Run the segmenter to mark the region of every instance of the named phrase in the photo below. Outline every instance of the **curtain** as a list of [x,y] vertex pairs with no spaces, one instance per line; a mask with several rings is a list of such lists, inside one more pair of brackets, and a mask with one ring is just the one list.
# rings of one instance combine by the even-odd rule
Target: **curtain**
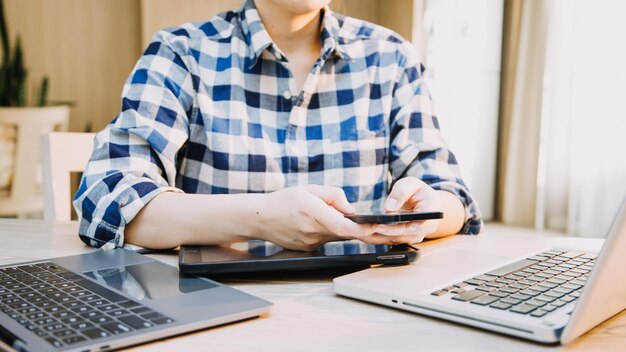
[[547,33],[547,1],[531,1],[514,0],[505,2],[502,73],[501,82],[498,158],[498,170],[496,190],[496,219],[510,225],[534,226],[535,216],[537,179],[542,102],[542,90]]
[[579,236],[605,236],[621,203],[626,195],[626,107],[623,102],[626,95],[626,46],[623,38],[626,28],[623,16],[626,11],[626,2],[615,0],[553,0],[549,9],[550,19],[547,43],[545,78],[543,93],[542,136],[540,145],[537,202],[537,227],[563,231]]
[[622,102],[626,94],[626,46],[622,44],[626,26],[621,16],[626,10],[626,2],[615,0],[554,0],[550,1],[508,0],[505,4],[505,30],[503,44],[503,68],[500,112],[499,168],[497,190],[497,216],[503,223],[560,231],[583,236],[605,236],[626,193],[626,107]]

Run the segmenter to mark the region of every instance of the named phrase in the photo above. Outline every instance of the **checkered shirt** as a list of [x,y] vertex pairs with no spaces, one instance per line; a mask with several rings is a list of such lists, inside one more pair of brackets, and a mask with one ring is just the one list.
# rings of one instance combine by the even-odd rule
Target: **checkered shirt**
[[252,1],[247,0],[239,10],[223,13],[206,22],[195,22],[158,32],[139,60],[123,89],[121,111],[109,125],[95,137],[94,150],[73,203],[80,219],[79,237],[87,244],[98,247],[108,242],[120,247],[124,242],[124,228],[152,198],[165,191],[209,194],[264,193],[298,185],[314,184],[342,187],[349,201],[360,211],[379,211],[394,181],[406,176],[418,177],[435,189],[449,191],[458,197],[465,206],[465,224],[460,233],[477,234],[481,226],[479,208],[464,183],[456,159],[443,140],[424,79],[424,71],[410,43],[388,29],[364,21],[338,15],[325,8],[321,24],[321,52],[301,91],[297,92],[287,59],[269,36]]

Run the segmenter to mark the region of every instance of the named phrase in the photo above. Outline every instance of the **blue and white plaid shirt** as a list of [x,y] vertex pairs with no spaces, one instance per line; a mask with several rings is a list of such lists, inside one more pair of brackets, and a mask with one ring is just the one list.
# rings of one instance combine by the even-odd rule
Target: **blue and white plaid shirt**
[[211,194],[255,193],[270,192],[296,185],[316,184],[341,187],[349,200],[360,211],[380,211],[392,182],[406,176],[417,176],[435,189],[450,191],[465,204],[466,218],[462,233],[479,233],[481,221],[477,204],[464,184],[455,158],[443,140],[424,81],[423,68],[409,43],[391,31],[364,21],[342,16],[325,9],[321,29],[322,51],[300,93],[296,91],[294,78],[287,65],[287,60],[268,35],[252,0],[247,0],[239,11],[225,12],[207,22],[191,23],[158,32],[138,62],[123,89],[121,113],[95,138],[94,150],[73,203],[81,220],[79,233],[82,241],[98,247],[108,242],[123,245],[125,227],[152,198],[165,191]]

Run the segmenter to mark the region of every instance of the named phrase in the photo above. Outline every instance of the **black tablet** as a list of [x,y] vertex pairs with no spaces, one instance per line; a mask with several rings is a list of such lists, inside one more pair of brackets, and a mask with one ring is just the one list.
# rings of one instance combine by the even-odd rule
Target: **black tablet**
[[288,250],[269,242],[258,240],[251,241],[217,246],[181,246],[179,257],[179,268],[183,273],[199,275],[287,270],[310,270],[324,268],[355,267],[365,267],[375,264],[387,264],[402,265],[417,260],[420,250],[407,244],[391,246],[387,245],[373,245],[354,240],[327,243],[316,251],[311,252]]

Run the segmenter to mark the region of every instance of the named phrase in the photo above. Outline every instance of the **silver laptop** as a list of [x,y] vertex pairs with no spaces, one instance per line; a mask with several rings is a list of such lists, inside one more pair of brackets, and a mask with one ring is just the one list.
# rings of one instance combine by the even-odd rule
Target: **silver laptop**
[[411,265],[400,267],[377,267],[334,279],[334,290],[342,295],[387,306],[545,343],[559,342],[567,344],[602,322],[626,308],[626,282],[623,278],[623,271],[626,266],[626,201],[622,206],[599,255],[563,248],[550,248],[543,242],[511,237],[502,239],[495,236],[456,236],[422,247],[424,253],[421,259]]
[[20,351],[106,351],[257,316],[269,311],[271,303],[210,280],[183,275],[176,268],[131,251],[119,249],[20,264],[0,266],[0,350],[9,349]]

